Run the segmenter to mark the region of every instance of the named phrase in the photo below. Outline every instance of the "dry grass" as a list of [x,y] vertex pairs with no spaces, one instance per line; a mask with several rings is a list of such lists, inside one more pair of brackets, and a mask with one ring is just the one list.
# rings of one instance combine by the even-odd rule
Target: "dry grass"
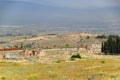
[[48,64],[44,64],[33,62],[25,62],[21,63],[11,62],[1,62],[0,65],[0,80],[119,80],[120,78],[120,63],[119,65],[120,59],[88,59],[84,59],[80,60],[67,62],[64,62]]

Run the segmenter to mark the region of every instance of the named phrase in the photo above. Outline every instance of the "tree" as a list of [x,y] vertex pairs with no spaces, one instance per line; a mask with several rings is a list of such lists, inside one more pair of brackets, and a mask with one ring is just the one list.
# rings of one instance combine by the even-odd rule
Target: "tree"
[[101,52],[104,52],[104,42],[102,42],[102,45]]
[[120,37],[117,35],[110,35],[108,38],[108,40],[102,43],[101,51],[106,54],[110,54],[111,55],[116,54],[120,54]]
[[21,50],[23,47],[23,43],[21,43]]

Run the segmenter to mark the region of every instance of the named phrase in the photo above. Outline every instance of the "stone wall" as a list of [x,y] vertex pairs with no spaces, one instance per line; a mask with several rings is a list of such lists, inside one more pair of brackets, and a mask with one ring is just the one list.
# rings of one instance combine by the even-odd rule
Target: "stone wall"
[[91,45],[88,50],[89,54],[90,53],[100,54],[101,52],[101,46],[103,45],[99,44],[91,44]]

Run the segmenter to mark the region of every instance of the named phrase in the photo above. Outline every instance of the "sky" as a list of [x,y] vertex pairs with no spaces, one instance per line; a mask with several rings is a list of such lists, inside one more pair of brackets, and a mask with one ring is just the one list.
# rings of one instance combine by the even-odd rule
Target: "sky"
[[113,26],[117,25],[117,27],[120,23],[120,15],[119,17],[120,11],[120,0],[0,0],[0,25],[49,25],[47,24],[54,25],[63,25],[68,26],[72,25],[77,26],[90,25],[88,26],[94,25],[96,26],[102,24],[106,26]]
[[46,5],[53,6],[57,7],[55,6],[60,7],[65,7],[77,9],[81,8],[90,7],[109,7],[120,6],[120,4],[119,6],[120,0],[7,0],[10,1],[20,1],[32,3]]

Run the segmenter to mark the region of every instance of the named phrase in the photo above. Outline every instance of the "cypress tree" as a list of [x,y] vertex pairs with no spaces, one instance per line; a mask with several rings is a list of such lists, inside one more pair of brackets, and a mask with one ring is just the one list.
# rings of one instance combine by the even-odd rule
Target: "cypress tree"
[[101,51],[105,53],[106,54],[112,54],[110,55],[116,54],[120,54],[120,37],[117,35],[111,35],[109,36],[107,41],[103,42],[102,43]]
[[104,52],[104,42],[102,42],[102,45],[101,52]]

